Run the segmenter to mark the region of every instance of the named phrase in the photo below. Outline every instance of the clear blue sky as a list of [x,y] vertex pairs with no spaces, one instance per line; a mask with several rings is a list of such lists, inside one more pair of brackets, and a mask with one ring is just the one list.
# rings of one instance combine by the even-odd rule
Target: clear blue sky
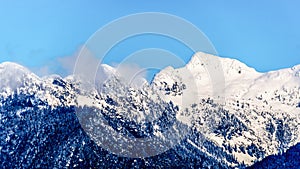
[[[126,15],[141,12],[164,12],[179,16],[189,21],[194,24],[207,35],[217,49],[219,55],[238,59],[250,66],[255,68],[259,71],[265,71],[288,67],[295,65],[300,63],[300,1],[294,0],[262,0],[243,1],[239,0],[221,1],[212,0],[208,1],[194,0],[185,1],[181,0],[129,0],[125,1],[119,0],[93,1],[75,0],[71,1],[63,0],[42,1],[34,0],[20,1],[15,0],[13,1],[1,1],[0,6],[0,62],[7,61],[17,62],[31,68],[41,67],[54,62],[60,57],[73,55],[80,46],[97,30],[106,24],[113,20]],[[113,55],[125,56],[139,49],[153,47],[165,48],[181,56],[186,62],[192,54],[186,49],[174,48],[171,41],[169,45],[163,40],[157,42],[153,40],[143,44],[142,40],[136,39],[135,43],[131,42],[119,46],[119,50],[112,51]]]

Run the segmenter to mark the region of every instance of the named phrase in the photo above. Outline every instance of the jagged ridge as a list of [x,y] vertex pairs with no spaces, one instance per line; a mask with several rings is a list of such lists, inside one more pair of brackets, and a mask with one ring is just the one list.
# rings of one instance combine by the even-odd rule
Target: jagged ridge
[[[108,118],[114,130],[139,137],[146,137],[152,135],[154,130],[146,131],[141,128],[146,116],[158,117],[162,114],[154,114],[151,108],[155,105],[160,105],[155,111],[163,110],[175,102],[178,107],[175,118],[189,125],[191,129],[191,135],[175,148],[159,156],[149,158],[150,162],[149,166],[156,166],[161,165],[165,166],[186,164],[188,158],[191,165],[206,167],[217,164],[221,167],[241,167],[245,164],[249,165],[269,155],[283,152],[291,146],[299,142],[299,109],[300,105],[299,86],[299,65],[292,68],[265,73],[259,73],[236,60],[224,58],[217,58],[221,63],[224,74],[224,83],[225,88],[223,101],[212,95],[210,79],[205,67],[209,62],[203,62],[200,57],[217,57],[198,52],[184,68],[174,69],[170,67],[157,74],[151,85],[138,89],[126,86],[120,80],[112,68],[107,65],[103,66],[104,73],[113,75],[111,79],[104,83],[100,93],[95,89],[84,90],[80,87],[81,81],[75,77],[71,76],[64,78],[57,76],[51,76],[44,78],[40,78],[21,66],[11,63],[0,63],[1,87],[0,102],[1,110],[0,118],[2,126],[6,126],[3,130],[1,142],[1,156],[4,162],[11,158],[16,166],[21,166],[20,160],[30,162],[35,156],[27,159],[19,158],[13,156],[24,149],[11,148],[10,143],[17,147],[22,142],[30,142],[37,136],[33,133],[27,141],[24,137],[19,137],[21,129],[12,129],[16,125],[28,125],[24,117],[28,115],[37,118],[36,122],[42,119],[45,113],[56,119],[58,124],[61,119],[54,114],[72,112],[72,107],[93,108],[101,110]],[[186,69],[190,71],[193,80],[201,90],[198,99],[182,107],[179,101],[188,89],[190,81],[184,81]],[[64,141],[65,148],[74,153],[82,148],[81,139],[84,138],[85,142],[90,142],[87,136],[75,134],[65,139],[76,142],[75,149],[69,149],[70,141]],[[95,161],[76,157],[77,161],[73,161],[74,166],[84,163],[84,166],[100,166]],[[41,131],[43,136],[48,137],[59,132],[65,133],[64,125],[61,132],[57,130]],[[115,156],[111,155],[107,159],[100,155],[102,159],[107,163],[112,160],[118,161]],[[144,166],[146,162],[138,159],[132,166]],[[63,153],[57,160],[74,159]],[[67,118],[66,126],[68,126],[68,120],[74,119],[74,111],[73,115]],[[90,145],[100,153],[105,150],[99,150],[96,145]],[[72,164],[65,161],[58,166],[64,166]],[[45,127],[53,127],[53,123],[45,123]],[[76,124],[74,130],[83,130]],[[171,119],[166,120],[156,124],[167,123]],[[131,128],[126,124],[131,124],[136,127]],[[8,124],[8,119],[16,119],[16,121],[12,120]],[[168,162],[161,159],[168,157]],[[130,159],[122,160],[125,164]],[[32,113],[35,111],[41,112],[40,114]],[[11,163],[3,163],[6,167]],[[110,114],[112,109],[116,114]],[[124,116],[128,121],[124,123]],[[120,123],[123,129],[118,128]],[[30,147],[32,144],[23,144]],[[175,157],[170,159],[170,154]],[[170,115],[171,109],[167,109]],[[52,138],[60,137],[60,134]],[[173,162],[176,158],[178,163]],[[39,133],[39,130],[32,130]],[[37,163],[33,166],[41,165]],[[10,140],[14,137],[15,141]]]

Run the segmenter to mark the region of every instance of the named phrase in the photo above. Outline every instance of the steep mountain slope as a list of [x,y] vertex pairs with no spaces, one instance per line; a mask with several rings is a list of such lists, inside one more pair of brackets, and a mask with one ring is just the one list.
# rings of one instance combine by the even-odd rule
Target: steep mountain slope
[[[286,69],[264,73],[260,73],[240,62],[234,59],[222,58],[199,52],[191,60],[184,68],[177,69],[167,68],[159,73],[154,79],[152,84],[161,90],[166,96],[165,100],[174,100],[181,105],[177,100],[184,99],[185,89],[176,86],[191,86],[186,83],[196,83],[199,96],[197,101],[190,107],[181,106],[186,114],[190,114],[197,119],[196,128],[209,140],[226,149],[240,162],[249,165],[256,161],[261,159],[266,156],[283,152],[289,147],[300,141],[299,135],[300,95],[300,80],[299,76],[300,66],[296,66],[290,69]],[[213,64],[204,58],[215,57],[221,63],[224,75],[218,75],[224,79],[224,89],[222,93],[214,94],[213,89],[205,86],[213,86],[215,82],[211,76],[215,73],[206,65]],[[225,110],[226,114],[214,113],[206,114],[214,108],[204,108],[210,105],[201,101],[202,98],[206,102],[211,102]],[[187,68],[193,77],[186,81],[180,80],[186,71]],[[247,147],[256,149],[257,154],[253,155],[252,150],[246,151]],[[244,129],[237,131],[237,124]],[[233,123],[231,118],[236,119],[237,123]],[[217,129],[213,125],[218,125],[223,124]],[[224,114],[228,121],[224,120]],[[226,127],[224,128],[224,122]]]
[[[157,156],[144,158],[136,158],[120,157],[109,152],[95,143],[86,133],[81,126],[76,115],[75,107],[62,107],[58,106],[52,107],[45,102],[33,96],[18,94],[7,98],[1,101],[0,114],[1,123],[0,128],[0,164],[1,168],[143,168],[148,167],[152,168],[165,167],[175,167],[185,166],[201,168],[206,168],[210,166],[214,166],[220,168],[226,168],[226,165],[222,164],[212,157],[206,156],[206,152],[202,152],[188,145],[184,141],[179,145]],[[130,134],[138,136],[143,136],[143,131],[138,124],[132,123],[128,126],[129,122],[122,125],[126,127]],[[112,118],[107,120],[113,128],[119,127],[119,123],[126,120],[126,118],[120,118],[116,119]],[[32,100],[36,101],[33,104]]]
[[[139,167],[169,167],[173,166],[191,168],[229,168],[234,167],[241,168],[251,165],[267,156],[283,152],[300,141],[300,122],[299,118],[300,110],[300,66],[266,73],[259,73],[236,60],[218,57],[198,52],[185,67],[177,69],[169,67],[157,74],[150,85],[146,84],[138,88],[126,85],[115,69],[107,65],[102,65],[99,70],[101,74],[96,81],[97,86],[94,82],[86,81],[76,76],[69,76],[64,78],[54,75],[42,78],[38,77],[22,66],[7,62],[0,64],[0,122],[1,130],[0,153],[1,165],[5,168],[18,168],[63,167]],[[178,122],[188,127],[188,135],[178,142],[172,143],[171,149],[159,155],[142,158],[126,158],[115,155],[100,145],[99,140],[105,140],[107,136],[104,131],[96,130],[99,124],[105,123],[108,133],[119,133],[124,136],[135,138],[148,138],[157,137],[164,140],[172,135],[164,135],[168,130],[179,131],[184,129],[174,125]],[[121,148],[126,142],[119,142],[112,147]],[[102,116],[107,122],[101,121]]]
[[[164,102],[158,98],[154,99],[148,98],[148,95],[140,96],[141,93],[119,83],[117,79],[111,79],[111,82],[106,83],[102,93],[92,92],[95,90],[82,91],[79,83],[76,78],[70,77],[63,79],[57,76],[52,76],[42,79],[27,73],[24,73],[28,76],[21,76],[20,82],[27,81],[10,91],[12,93],[4,92],[1,94],[0,111],[0,121],[1,125],[0,136],[0,164],[2,168],[66,168],[70,167],[75,168],[101,168],[105,167],[114,168],[124,168],[166,167],[185,166],[206,168],[212,166],[223,168],[227,168],[226,165],[211,157],[206,156],[206,152],[198,150],[183,140],[181,144],[157,156],[138,159],[136,158],[120,157],[113,154],[95,143],[86,132],[87,130],[84,125],[80,125],[80,120],[86,120],[80,115],[91,116],[94,123],[98,118],[98,112],[105,116],[111,129],[119,132],[125,135],[141,138],[150,136],[158,132],[162,132],[167,127],[172,127],[172,121],[174,121],[178,110],[170,103]],[[156,124],[159,128],[152,130],[145,130],[143,119],[138,119],[135,121],[134,115],[140,112],[155,114],[159,112],[163,113],[160,116],[151,122],[145,124],[151,129]],[[5,63],[4,67],[12,67],[15,64],[9,63]],[[15,67],[15,72],[23,71],[23,68]],[[118,97],[121,95],[125,94],[125,98]],[[147,112],[150,107],[153,112]],[[113,89],[118,85],[118,90]],[[148,88],[147,92],[151,92]],[[152,106],[156,104],[156,108]],[[1,70],[8,70],[7,68]],[[121,145],[114,145],[118,147]]]

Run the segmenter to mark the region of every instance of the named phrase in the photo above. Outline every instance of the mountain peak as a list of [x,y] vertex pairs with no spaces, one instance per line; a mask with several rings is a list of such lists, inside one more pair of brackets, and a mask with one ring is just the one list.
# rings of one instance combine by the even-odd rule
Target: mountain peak
[[[202,52],[198,52],[194,54],[191,59],[188,63],[187,65],[190,67],[192,67],[196,68],[200,65],[204,65],[213,64],[217,65],[221,64],[224,71],[224,73],[228,73],[230,69],[238,72],[242,72],[240,71],[245,70],[248,72],[257,72],[255,69],[248,66],[240,61],[236,59],[221,57],[215,55]],[[218,61],[219,63],[217,63]]]
[[23,66],[22,66],[19,64],[12,62],[4,62],[0,63],[0,71],[3,72],[1,71],[12,70],[17,70],[26,72],[30,72],[28,69]]
[[15,79],[19,79],[19,80],[25,77],[30,76],[37,78],[38,78],[37,76],[28,69],[23,66],[20,65],[16,63],[10,62],[2,62],[4,63],[0,63],[0,75],[2,79],[11,79],[11,78]]

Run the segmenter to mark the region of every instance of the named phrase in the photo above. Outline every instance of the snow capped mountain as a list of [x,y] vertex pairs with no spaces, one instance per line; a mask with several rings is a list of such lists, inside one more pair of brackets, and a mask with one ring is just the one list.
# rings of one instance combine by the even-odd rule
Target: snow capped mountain
[[[199,132],[203,132],[207,139],[226,149],[229,147],[229,153],[233,154],[238,161],[249,165],[265,156],[278,153],[286,150],[286,148],[295,144],[300,141],[299,135],[300,133],[299,123],[300,111],[300,79],[298,75],[299,69],[299,65],[290,69],[286,69],[264,73],[260,73],[240,62],[234,59],[222,58],[217,58],[222,65],[225,90],[217,95],[213,95],[213,88],[206,87],[215,83],[211,77],[211,73],[207,68],[207,64],[214,64],[204,59],[208,57],[216,58],[216,56],[198,52],[184,68],[177,69],[167,68],[159,73],[154,79],[153,84],[159,87],[167,95],[172,95],[167,98],[173,100],[184,99],[180,95],[185,93],[185,89],[178,87],[183,90],[176,90],[176,84],[181,84],[178,86],[189,86],[189,83],[196,83],[198,87],[196,89],[200,94],[198,99],[192,107],[183,107],[188,115],[193,111],[193,117],[199,120],[196,125]],[[230,133],[230,139],[224,137],[220,137],[219,133],[214,133],[210,130],[215,130],[211,124],[225,123],[222,118],[223,114],[214,113],[213,115],[207,114],[208,110],[212,111],[212,108],[205,108],[209,103],[201,104],[199,100],[203,99],[210,103],[207,99],[212,100],[219,100],[218,105],[227,111],[229,117],[233,117],[239,119],[239,124],[247,128],[239,135],[232,136]],[[283,149],[282,140],[278,141],[273,130],[270,134],[269,130],[270,124],[273,128],[284,125],[287,129],[289,133],[284,133],[291,136]],[[250,153],[246,153],[238,150],[233,153],[231,149],[235,147],[250,147],[254,145],[263,155],[254,156]],[[185,81],[179,80],[187,74],[182,73],[184,69],[189,69],[191,73],[192,77]],[[223,100],[217,97],[220,96],[226,97]],[[236,125],[230,126],[234,128]]]
[[[212,83],[216,83],[211,76],[215,73],[214,70],[209,70],[207,65],[212,64],[220,64],[222,67],[222,71],[215,72],[224,74],[216,75],[224,79],[225,87],[224,95],[228,98],[237,97],[241,98],[245,95],[253,95],[260,93],[260,92],[280,90],[285,87],[291,88],[300,86],[299,69],[300,65],[296,66],[292,68],[275,71],[264,73],[260,73],[242,63],[235,59],[223,58],[208,54],[199,52],[194,55],[189,63],[184,68],[176,69],[169,67],[163,70],[157,74],[153,82],[157,85],[160,85],[161,82],[167,82],[171,79],[176,77],[178,79],[185,75],[183,70],[188,69],[191,75],[190,80],[184,83],[189,83],[192,81],[197,84],[198,88],[198,93],[204,93],[204,98],[205,97],[213,92],[208,86],[212,86]],[[212,61],[216,60],[214,63],[208,63],[211,61],[204,58],[216,58],[211,60]]]
[[32,73],[27,69],[17,64],[9,62],[5,62],[0,64],[0,75],[1,79],[0,88],[2,94],[4,92],[8,94],[10,92],[21,87],[25,85],[31,81],[35,81],[39,78],[37,76]]
[[[49,167],[53,166],[68,167],[99,167],[103,166],[118,167],[122,166],[135,167],[182,166],[207,168],[211,166],[219,166],[219,168],[243,167],[251,165],[267,156],[284,152],[290,147],[300,142],[300,65],[287,69],[261,73],[234,59],[223,58],[204,53],[198,52],[192,58],[188,64],[184,67],[176,69],[168,67],[158,73],[150,84],[145,83],[138,87],[128,85],[116,69],[107,65],[100,65],[95,81],[89,81],[77,75],[71,75],[65,78],[55,75],[40,78],[25,68],[14,63],[5,62],[0,65],[0,122],[1,126],[0,135],[0,165],[9,168],[13,166],[26,168],[37,167],[43,164]],[[105,135],[83,132],[94,130],[102,116],[108,121],[110,131],[137,138],[158,137],[166,137],[162,134],[168,129],[181,130],[173,126],[174,122],[178,121],[189,126],[189,133],[180,143],[169,150],[159,155],[140,159],[126,158],[121,158],[98,146],[97,141],[90,139],[97,137],[103,139]],[[94,120],[88,121],[82,116],[88,116]],[[115,147],[121,147],[121,142]]]

